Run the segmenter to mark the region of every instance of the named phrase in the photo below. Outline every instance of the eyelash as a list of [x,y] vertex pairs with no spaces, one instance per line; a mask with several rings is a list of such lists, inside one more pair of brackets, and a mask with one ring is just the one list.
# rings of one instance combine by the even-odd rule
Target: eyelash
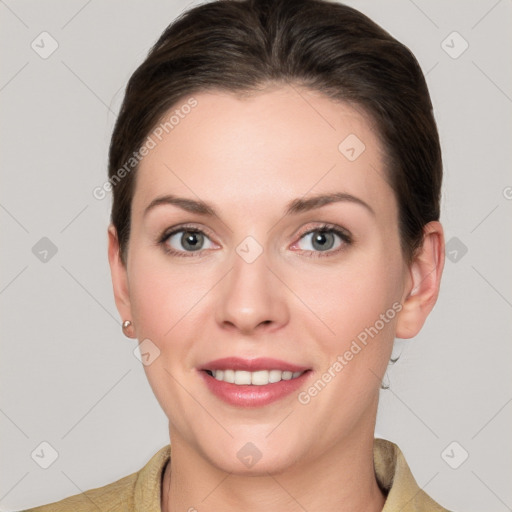
[[[326,223],[323,224],[300,234],[299,239],[300,240],[307,235],[315,232],[332,233],[338,236],[342,242],[342,246],[334,250],[324,251],[312,251],[302,250],[305,256],[313,258],[331,256],[337,254],[347,246],[353,243],[352,237],[345,231],[338,228],[334,225]],[[176,227],[169,231],[164,232],[160,237],[157,242],[163,249],[165,253],[172,256],[185,257],[197,257],[204,251],[202,250],[191,252],[183,251],[179,251],[169,248],[166,242],[171,236],[184,231],[192,233],[200,233],[210,238],[208,233],[194,226],[190,226],[185,224]]]

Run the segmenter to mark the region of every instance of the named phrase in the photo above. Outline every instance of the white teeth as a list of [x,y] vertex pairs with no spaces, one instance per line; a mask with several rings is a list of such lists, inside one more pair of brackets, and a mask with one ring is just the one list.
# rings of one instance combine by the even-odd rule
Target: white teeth
[[269,384],[278,382],[282,380],[290,380],[299,377],[304,372],[296,372],[276,370],[262,370],[253,372],[227,369],[225,370],[212,370],[213,377],[217,380],[240,385],[247,385],[251,384],[256,386]]
[[246,385],[251,384],[251,373],[247,371],[235,371],[235,378],[234,383],[240,385]]
[[[235,372],[232,370],[227,369],[229,370],[224,370],[224,372],[221,370],[216,370],[214,373],[215,378],[219,379],[217,380],[222,380],[229,383],[234,383],[235,381]],[[218,375],[219,377],[216,376]]]
[[282,377],[282,371],[278,370],[271,370],[269,373],[269,382],[271,383],[275,383],[280,381]]
[[265,370],[261,370],[263,371],[257,371],[252,373],[251,376],[251,384],[256,385],[265,385],[269,383],[269,371]]

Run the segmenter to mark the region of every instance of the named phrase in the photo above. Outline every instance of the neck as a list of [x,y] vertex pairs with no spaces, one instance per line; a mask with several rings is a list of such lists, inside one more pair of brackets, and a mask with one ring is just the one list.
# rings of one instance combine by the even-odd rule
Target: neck
[[354,511],[381,512],[386,499],[379,487],[374,473],[373,456],[373,429],[362,436],[360,430],[357,436],[342,441],[317,457],[311,457],[278,474],[267,474],[259,476],[248,476],[226,473],[203,459],[200,455],[174,433],[173,437],[171,461],[164,474],[162,490],[162,511],[173,512],[180,510],[192,511],[206,509],[212,512],[227,512],[243,510],[250,512],[281,509],[293,512],[300,512],[317,510],[343,512]]

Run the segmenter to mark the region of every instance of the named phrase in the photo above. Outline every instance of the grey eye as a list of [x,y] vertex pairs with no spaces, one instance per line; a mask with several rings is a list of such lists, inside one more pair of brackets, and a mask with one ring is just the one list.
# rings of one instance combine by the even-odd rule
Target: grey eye
[[177,251],[193,252],[212,247],[210,246],[204,247],[205,241],[211,242],[205,234],[198,230],[183,229],[178,231],[177,231],[169,236],[166,243],[173,249]]
[[[306,247],[301,246],[301,242],[299,242],[299,247],[301,250],[312,251],[319,251],[321,252],[338,248],[341,244],[341,237],[331,230],[317,229],[303,235],[302,240],[306,240]],[[336,238],[340,239],[339,240],[336,246]]]

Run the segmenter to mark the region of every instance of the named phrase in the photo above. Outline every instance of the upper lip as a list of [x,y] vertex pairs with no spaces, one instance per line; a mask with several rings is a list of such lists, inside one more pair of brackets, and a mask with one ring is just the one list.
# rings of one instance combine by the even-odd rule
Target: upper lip
[[251,372],[263,370],[276,370],[296,372],[302,372],[308,370],[308,367],[302,366],[271,358],[264,358],[246,359],[235,357],[227,357],[208,362],[201,367],[202,370],[225,370],[229,369],[243,371],[249,371]]

